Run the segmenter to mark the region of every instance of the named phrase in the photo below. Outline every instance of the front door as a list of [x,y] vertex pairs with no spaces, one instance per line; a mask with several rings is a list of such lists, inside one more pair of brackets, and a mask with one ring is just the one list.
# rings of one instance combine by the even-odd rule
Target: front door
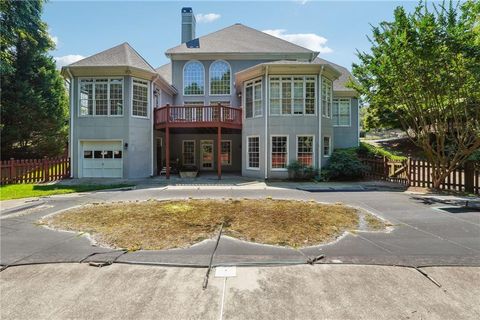
[[214,166],[214,160],[213,162],[214,157],[213,148],[213,140],[202,140],[200,143],[200,163],[201,169],[206,170],[213,170]]

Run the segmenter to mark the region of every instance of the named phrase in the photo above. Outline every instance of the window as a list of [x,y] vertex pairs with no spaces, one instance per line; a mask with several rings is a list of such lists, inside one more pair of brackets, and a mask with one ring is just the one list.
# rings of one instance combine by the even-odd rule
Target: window
[[182,150],[183,164],[186,165],[194,165],[195,163],[195,141],[193,140],[183,140],[183,146]]
[[313,166],[314,162],[314,137],[312,136],[297,136],[297,161],[304,165],[309,166]]
[[258,117],[262,115],[262,83],[261,79],[260,79],[246,83],[245,92],[245,106],[246,118]]
[[221,143],[221,164],[224,165],[231,165],[232,161],[232,155],[231,144],[232,144],[230,140],[222,140]]
[[325,157],[329,157],[331,154],[331,140],[329,136],[324,136],[323,139],[323,156]]
[[316,78],[312,76],[298,76],[294,77],[270,77],[270,115],[289,115],[293,114],[297,115],[310,114],[315,114],[316,92]]
[[184,95],[204,95],[204,83],[205,73],[203,64],[197,61],[190,61],[185,65],[184,70],[183,78],[184,90]]
[[80,79],[80,91],[79,116],[119,116],[123,115],[123,79],[119,78],[103,78],[101,79]]
[[335,126],[351,126],[351,100],[348,98],[341,98],[337,99],[333,99],[332,118],[334,127]]
[[113,152],[114,158],[117,159],[121,159],[122,157],[122,151],[118,150],[117,150]]
[[260,137],[257,136],[253,137],[247,137],[247,169],[259,169],[260,149],[259,138]]
[[227,62],[223,61],[216,61],[211,64],[209,72],[210,92],[211,95],[230,95],[231,71],[230,66]]
[[271,136],[271,169],[286,169],[288,164],[288,136]]
[[93,151],[84,151],[84,157],[85,159],[89,159],[93,158]]
[[331,117],[331,112],[332,106],[331,101],[332,103],[332,86],[331,81],[323,77],[322,82],[322,115],[325,117]]
[[141,80],[133,79],[133,86],[132,109],[132,115],[140,117],[148,117],[148,106],[149,94],[148,82]]

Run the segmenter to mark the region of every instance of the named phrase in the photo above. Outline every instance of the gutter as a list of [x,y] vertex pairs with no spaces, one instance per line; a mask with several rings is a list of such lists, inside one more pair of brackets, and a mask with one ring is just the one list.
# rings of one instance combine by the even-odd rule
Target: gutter
[[68,75],[70,81],[69,81],[70,111],[70,130],[69,145],[70,167],[70,178],[73,178],[73,165],[74,161],[73,156],[73,132],[74,104],[74,79],[72,74],[69,68],[65,68],[66,71]]
[[155,141],[154,132],[155,134],[154,125],[155,107],[153,107],[154,101],[154,82],[155,82],[161,77],[157,74],[153,80],[151,82],[151,88],[150,92],[151,106],[152,106],[151,110],[151,176],[154,176],[154,157]]
[[268,112],[269,108],[268,89],[269,77],[268,73],[269,69],[267,64],[265,71],[265,112],[264,116],[265,118],[265,127],[264,131],[265,137],[265,149],[264,154],[265,166],[265,170],[264,175],[265,181],[268,177],[268,125]]
[[319,95],[318,108],[318,118],[319,116],[318,128],[318,169],[321,170],[322,164],[322,145],[323,141],[321,133],[322,125],[322,108],[323,106],[322,93],[323,77],[322,79],[324,69],[324,65],[322,65],[321,68],[319,75],[319,82],[318,80],[319,86],[318,91]]

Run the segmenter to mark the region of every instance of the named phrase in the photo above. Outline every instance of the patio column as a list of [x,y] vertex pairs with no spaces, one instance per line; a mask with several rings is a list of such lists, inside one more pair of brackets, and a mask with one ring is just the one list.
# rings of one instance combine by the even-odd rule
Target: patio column
[[170,133],[168,125],[166,128],[166,167],[166,179],[169,179],[170,177]]
[[220,181],[221,177],[221,128],[222,127],[218,126],[217,131],[217,170],[218,178]]

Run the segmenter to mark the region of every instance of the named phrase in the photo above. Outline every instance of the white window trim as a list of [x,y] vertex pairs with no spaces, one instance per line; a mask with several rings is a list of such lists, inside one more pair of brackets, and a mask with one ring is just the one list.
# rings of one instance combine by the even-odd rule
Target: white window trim
[[[232,92],[232,70],[231,66],[227,61],[220,59],[219,59],[212,62],[209,67],[208,76],[208,85],[209,91],[208,89],[209,95],[209,96],[218,97],[227,96],[231,96]],[[229,93],[221,94],[212,94],[211,91],[211,69],[212,65],[216,62],[224,62],[228,65],[230,73]]]
[[[130,113],[131,117],[135,118],[144,119],[149,119],[150,117],[151,101],[151,96],[150,89],[151,91],[150,85],[150,81],[145,79],[137,78],[132,77],[131,80],[130,93],[131,97],[130,102],[131,102],[130,109]],[[142,81],[143,82],[147,82],[147,84],[146,85],[140,84],[136,84],[139,85],[145,86],[147,87],[147,116],[142,116],[134,115],[133,112],[133,92],[134,80]]]
[[[232,140],[221,140],[221,143],[225,142],[229,142],[230,147],[229,150],[229,162],[225,164],[223,163],[220,164],[223,166],[231,166],[232,164],[232,151],[233,147],[232,149],[233,143],[232,145]],[[220,155],[222,150],[220,150],[219,149]]]
[[[324,114],[323,111],[323,95],[322,98],[322,109],[321,111],[322,117],[327,118],[332,118],[332,114],[333,98],[333,81],[325,77],[322,77],[322,87],[324,83],[330,86],[330,108],[328,108],[328,105],[326,109],[327,114]],[[320,89],[323,91],[323,88]]]
[[[288,171],[288,168],[287,168],[290,163],[289,156],[289,137],[288,135],[284,135],[272,134],[274,135],[270,135],[270,146],[269,150],[270,156],[270,170],[273,171],[279,171],[281,172]],[[286,167],[284,168],[274,168],[272,167],[273,163],[272,163],[273,158],[272,156],[273,150],[273,137],[286,137],[286,160],[287,158]]]
[[[196,141],[194,140],[182,140],[182,165],[196,165]],[[193,142],[193,163],[185,163],[184,155],[185,153],[185,142]]]
[[[203,97],[205,96],[206,88],[205,89],[206,83],[206,72],[204,64],[201,61],[197,60],[188,60],[184,65],[182,71],[182,87],[183,85],[182,91],[183,95],[189,97],[199,97],[199,96]],[[185,69],[187,65],[195,62],[196,62],[200,63],[203,69],[203,77],[204,87],[203,94],[185,94]]]
[[[261,165],[260,158],[260,153],[261,149],[260,142],[260,136],[258,135],[249,135],[251,136],[246,136],[246,168],[247,170],[251,170],[260,171],[260,163]],[[258,138],[259,154],[259,166],[257,167],[249,167],[249,138]]]
[[312,165],[310,166],[315,167],[316,162],[315,143],[315,135],[309,134],[297,134],[296,137],[296,150],[295,148],[296,154],[296,159],[298,162],[298,138],[301,137],[312,137]]
[[[280,83],[282,82],[281,78],[285,77],[285,78],[289,77],[293,79],[295,77],[303,77],[303,85],[304,83],[303,92],[304,99],[303,108],[303,114],[295,114],[293,109],[294,107],[292,103],[291,108],[291,113],[285,114],[282,113],[278,114],[272,114],[270,108],[270,101],[268,101],[268,113],[270,117],[282,117],[286,116],[286,117],[290,116],[299,117],[306,116],[310,117],[311,116],[316,117],[319,104],[318,93],[318,75],[270,75],[269,78],[268,85],[269,99],[271,99],[271,93],[270,89],[271,85],[271,78],[280,78]],[[314,113],[310,114],[306,114],[306,106],[305,102],[306,96],[306,78],[308,77],[315,78],[313,82],[315,86],[315,94]],[[291,100],[293,100],[293,95],[294,87],[292,84],[291,88]],[[281,113],[282,106],[281,104],[280,109]],[[296,81],[292,80],[293,84]],[[282,93],[280,91],[280,96]]]
[[[332,122],[334,127],[351,127],[352,108],[352,102],[351,98],[339,97],[332,99]],[[340,100],[348,100],[349,106],[349,123],[348,125],[344,125],[334,124],[333,121],[334,117],[333,116],[333,101],[335,101],[335,100],[339,101]],[[338,108],[337,111],[338,113]]]
[[[97,76],[95,77],[78,77],[78,85],[77,92],[78,90],[77,103],[77,116],[82,118],[97,117],[124,117],[125,111],[125,79],[123,76],[115,77],[101,77]],[[93,115],[82,115],[80,111],[81,105],[81,80],[95,80],[98,79],[108,79],[107,85],[108,113],[107,115],[96,115],[96,110],[95,99],[93,99]],[[122,109],[122,115],[110,115],[111,110],[110,99],[110,80],[119,80],[120,78],[122,81],[122,98],[123,102]],[[93,86],[93,95],[95,98],[95,82],[96,81],[92,82]]]
[[[331,156],[332,152],[332,139],[330,135],[323,135],[322,142],[322,154],[324,158],[329,158]],[[325,155],[324,150],[324,138],[327,137],[329,138],[329,151],[328,155]]]
[[[248,119],[259,118],[263,117],[263,109],[264,105],[263,96],[263,81],[262,77],[257,77],[257,78],[244,82],[244,88],[242,97],[243,111],[243,117],[244,119]],[[246,91],[247,85],[252,84],[250,83],[254,84],[252,86],[253,90],[252,109],[252,116],[251,118],[247,118],[246,115]],[[255,115],[255,109],[254,105],[255,97],[255,83],[256,81],[260,80],[260,99],[261,103],[260,112],[261,110],[260,115]]]

